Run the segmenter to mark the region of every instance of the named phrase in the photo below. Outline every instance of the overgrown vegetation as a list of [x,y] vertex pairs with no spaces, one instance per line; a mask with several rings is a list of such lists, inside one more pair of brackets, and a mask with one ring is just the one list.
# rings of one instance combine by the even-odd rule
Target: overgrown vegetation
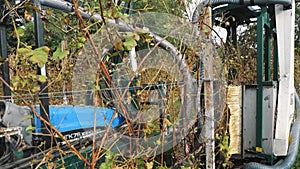
[[[67,148],[53,147],[50,152],[53,156],[39,162],[38,167],[64,167],[69,165],[60,157],[72,154],[74,159],[80,159],[84,166],[106,168],[166,168],[171,166],[202,167],[203,151],[199,136],[199,132],[196,123],[189,126],[179,126],[182,122],[179,112],[182,106],[181,97],[185,96],[180,92],[185,92],[178,82],[183,78],[173,72],[179,71],[176,66],[180,60],[175,58],[173,62],[168,58],[172,57],[166,52],[148,50],[157,48],[158,44],[148,35],[147,31],[133,32],[118,32],[113,28],[106,25],[109,19],[116,19],[126,23],[131,18],[121,10],[128,10],[126,6],[116,6],[110,1],[83,1],[78,4],[87,12],[100,14],[104,22],[85,21],[81,19],[82,15],[75,10],[75,13],[67,14],[51,9],[44,9],[43,18],[45,46],[37,47],[33,38],[33,22],[30,18],[37,9],[29,2],[24,3],[19,9],[15,9],[18,13],[10,16],[6,22],[11,24],[6,25],[8,29],[9,57],[8,61],[10,68],[11,84],[10,88],[14,94],[14,103],[29,106],[38,117],[32,105],[39,105],[40,83],[47,82],[50,104],[60,105],[69,104],[79,105],[84,104],[86,92],[92,91],[93,106],[114,108],[128,119],[115,135],[111,135],[108,128],[104,136],[98,135],[83,145],[91,147],[91,153],[86,156],[78,152],[84,147],[71,146],[62,134],[50,126],[53,143],[62,140],[66,142]],[[183,3],[179,1],[142,1],[137,3],[132,13],[142,13],[148,11],[154,11],[165,12],[182,16]],[[136,75],[133,75],[129,65],[125,65],[130,51],[134,46],[152,58],[145,61],[146,67]],[[153,85],[157,83],[161,83],[160,92],[154,92],[148,89],[144,89],[137,91],[130,89],[129,96],[120,100],[115,92],[124,92],[118,89],[127,89],[127,84],[134,79],[134,87],[140,87],[146,84]],[[189,67],[196,70],[193,76],[197,77],[197,64],[192,62],[195,52],[191,49],[185,49],[178,39],[178,50],[182,51],[189,62]],[[126,105],[133,105],[132,109],[137,110],[144,115],[140,117],[142,121],[135,121],[131,116],[127,116],[126,110],[117,107],[120,102]],[[157,110],[141,102],[155,102],[159,102]],[[110,144],[110,138],[117,134],[123,135],[125,142],[117,138]],[[47,76],[41,75],[37,73],[45,64],[47,69]],[[186,135],[181,129],[194,131]],[[132,148],[121,149],[119,145],[126,145]],[[103,60],[105,65],[99,65],[99,58]],[[44,143],[42,142],[35,148],[44,147]],[[105,163],[100,164],[96,161],[105,159]],[[138,138],[135,144],[130,141],[134,138]],[[150,144],[154,144],[144,147],[138,144]],[[13,22],[18,19],[22,21],[18,24]],[[140,57],[137,61],[142,61],[143,57]],[[154,58],[159,55],[160,59]],[[32,126],[30,131],[35,130]],[[115,80],[113,84],[110,79]],[[8,12],[12,10],[8,8]]]
[[[182,84],[178,83],[182,78],[169,72],[178,72],[178,60],[170,61],[170,54],[162,50],[152,50],[158,48],[160,42],[155,42],[147,31],[119,32],[113,27],[109,27],[107,22],[111,19],[131,23],[133,19],[128,14],[138,14],[148,12],[155,12],[166,13],[181,17],[186,17],[183,12],[184,4],[181,0],[170,0],[134,1],[135,8],[127,14],[123,10],[130,10],[125,6],[115,6],[110,0],[104,1],[79,1],[78,4],[87,12],[100,14],[104,22],[95,22],[91,19],[81,20],[81,14],[76,11],[68,14],[51,9],[44,9],[43,17],[45,46],[37,48],[33,36],[33,24],[31,17],[37,9],[29,2],[25,3],[5,21],[8,31],[9,57],[7,61],[10,67],[11,86],[14,96],[15,103],[29,106],[39,104],[40,83],[48,82],[50,105],[74,105],[85,104],[85,94],[91,91],[93,103],[88,106],[103,107],[108,107],[116,110],[129,119],[118,130],[118,134],[127,136],[132,138],[122,141],[116,133],[110,134],[108,129],[103,136],[89,140],[81,147],[73,147],[67,144],[67,148],[62,151],[59,147],[53,147],[53,154],[58,153],[57,157],[51,156],[51,151],[45,155],[46,159],[37,166],[52,167],[65,167],[61,156],[74,154],[89,167],[93,168],[97,167],[102,169],[115,168],[167,168],[171,167],[184,168],[205,168],[205,138],[201,134],[201,129],[199,125],[205,118],[203,114],[193,114],[199,120],[190,125],[183,122],[179,116],[181,108],[185,106],[182,102]],[[256,79],[255,70],[255,46],[249,42],[254,41],[252,31],[244,31],[240,38],[239,48],[224,52],[224,45],[215,50],[215,57],[214,75],[220,82],[220,86],[228,82],[233,85],[242,84],[255,84]],[[216,110],[220,117],[216,131],[216,140],[217,164],[218,168],[232,168],[235,164],[230,161],[228,123],[228,111],[222,100],[216,103]],[[170,31],[168,35],[160,34],[174,44],[183,55],[189,69],[195,79],[200,78],[201,62],[205,59],[198,54],[197,48],[202,50],[207,43],[205,38],[197,41],[195,46],[191,47],[187,45],[190,39],[184,41],[184,36],[179,38]],[[139,50],[146,50],[138,54],[153,57],[145,62],[146,67],[136,74],[131,69],[129,54],[134,47]],[[300,85],[299,40],[299,25],[296,26],[295,88],[299,91]],[[152,18],[148,25],[159,25],[165,30],[185,30],[171,25],[162,18]],[[154,92],[148,89],[138,90],[129,85],[130,80],[134,83],[134,87],[141,87],[146,84],[159,84],[163,86],[159,92]],[[126,112],[127,108],[137,110],[141,114],[140,121],[136,122],[133,115]],[[51,136],[55,143],[60,140],[68,142],[59,132],[54,131]],[[79,152],[87,146],[92,149],[90,154],[81,156]],[[39,75],[37,70],[46,65],[47,69],[47,76]],[[217,93],[220,100],[224,97],[225,89],[220,87]],[[144,103],[155,101],[160,101],[156,109]],[[116,91],[123,95],[123,88],[128,88],[129,92],[120,99]],[[154,144],[145,149],[142,144]],[[137,56],[137,61],[143,61],[143,57]],[[21,23],[14,23],[18,19],[22,19]],[[122,143],[127,147],[121,150]],[[299,8],[296,9],[297,16],[299,16]],[[205,35],[209,29],[203,29]],[[97,56],[95,60],[88,56]],[[181,126],[175,123],[181,123],[187,126]],[[123,108],[129,104],[134,106]],[[103,59],[103,65],[98,59]],[[169,140],[168,147],[164,147]],[[43,147],[42,143],[36,147]],[[112,84],[111,79],[117,82]],[[157,137],[156,141],[150,138]],[[228,81],[223,81],[225,76]],[[105,142],[111,143],[105,146]],[[248,29],[253,30],[255,26]],[[136,145],[131,143],[136,141]],[[189,132],[185,133],[186,128]],[[295,167],[299,166],[296,162]],[[298,21],[300,17],[296,17]]]

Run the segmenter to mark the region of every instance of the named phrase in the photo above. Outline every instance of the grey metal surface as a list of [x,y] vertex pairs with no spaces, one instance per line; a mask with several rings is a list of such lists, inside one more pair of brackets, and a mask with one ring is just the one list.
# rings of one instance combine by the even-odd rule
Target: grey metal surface
[[254,86],[244,86],[243,89],[243,106],[242,122],[243,120],[242,131],[242,156],[243,158],[248,157],[254,157],[253,154],[246,153],[246,150],[254,148],[256,145],[256,132],[255,134],[256,128],[256,87]]
[[31,114],[29,109],[25,109],[24,107],[18,106],[12,103],[5,101],[0,101],[0,113],[4,114],[3,115],[2,120],[1,118],[3,124],[8,128],[11,127],[21,127],[25,142],[30,145],[31,145],[32,138],[32,134],[31,133],[26,131],[27,126],[31,126],[31,120],[30,116]]
[[[243,89],[243,146],[243,151],[242,156],[243,158],[248,157],[254,157],[254,154],[246,153],[246,150],[252,149],[256,147],[256,86],[244,86]],[[276,108],[277,90],[274,86],[264,86],[263,91],[263,101],[264,105],[263,122],[263,128],[261,129],[263,134],[263,153],[271,155],[273,154],[274,129],[275,111]]]
[[264,106],[264,113],[263,118],[264,116],[263,123],[264,125],[262,139],[263,137],[263,147],[264,153],[269,154],[274,154],[273,145],[274,137],[274,133],[275,127],[274,127],[276,103],[277,97],[277,88],[270,86],[266,86],[263,88],[264,92],[263,90],[264,98],[263,96],[264,102],[263,100]]

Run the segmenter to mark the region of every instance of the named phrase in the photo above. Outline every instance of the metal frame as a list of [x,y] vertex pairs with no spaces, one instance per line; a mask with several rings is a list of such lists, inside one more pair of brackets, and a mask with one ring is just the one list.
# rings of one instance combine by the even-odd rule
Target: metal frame
[[[40,87],[40,92],[39,96],[40,102],[40,116],[49,122],[50,121],[49,112],[49,102],[48,93],[47,82],[43,82],[45,83],[39,83]],[[43,23],[41,17],[41,13],[40,15],[39,11],[35,11],[34,14],[34,32],[35,36],[36,48],[38,48],[44,46],[44,32]],[[38,74],[46,76],[46,68],[45,64],[42,68],[38,69]],[[48,126],[43,123],[42,124],[42,132],[43,134],[47,134],[49,133],[49,129],[46,127]],[[34,5],[38,8],[41,9],[41,5],[39,0],[33,0]],[[50,138],[48,137],[44,137],[44,141],[45,140],[47,144],[50,144]]]
[[[229,5],[224,7],[218,8],[214,11],[213,17],[222,16],[221,13],[225,11],[228,17],[234,16],[237,21],[231,21],[230,26],[231,27],[225,27],[226,25],[220,25],[224,27],[229,30],[228,34],[227,41],[231,41],[234,47],[237,47],[236,36],[236,27],[241,24],[253,22],[248,19],[250,18],[257,18],[256,22],[257,24],[257,33],[256,42],[257,46],[256,69],[256,84],[257,82],[256,91],[256,117],[255,132],[256,146],[253,152],[256,155],[264,157],[268,159],[269,163],[273,163],[275,156],[272,154],[268,154],[264,153],[264,131],[266,126],[264,125],[266,115],[264,111],[264,90],[268,87],[272,87],[278,89],[278,76],[279,64],[277,44],[277,36],[276,29],[274,5],[266,6],[260,6],[261,9],[259,13],[254,8],[252,13],[250,12],[252,8],[248,8],[244,6],[234,5]],[[247,12],[242,12],[247,10]],[[273,45],[273,48],[270,46]]]
[[[2,23],[0,23],[0,36],[1,42],[0,40],[1,52],[1,56],[3,59],[7,59],[8,58],[7,45],[6,28],[6,26]],[[4,62],[2,66],[2,76],[6,83],[10,85],[9,65],[8,63],[9,62]],[[4,84],[3,85],[4,96],[8,96],[7,97],[11,96],[11,92],[9,87]]]
[[[256,64],[257,70],[257,75],[256,79],[257,83],[256,106],[256,152],[261,153],[263,152],[264,128],[265,128],[264,121],[264,106],[264,86],[272,86],[277,88],[278,80],[278,60],[277,47],[276,34],[274,26],[275,26],[275,22],[274,18],[270,18],[270,13],[274,11],[272,5],[268,8],[264,6],[265,7],[261,7],[261,13],[257,20],[257,66]],[[274,38],[274,46],[273,51],[274,55],[273,62],[273,67],[271,67],[271,44],[272,34]],[[271,77],[271,71],[273,71],[273,77]]]

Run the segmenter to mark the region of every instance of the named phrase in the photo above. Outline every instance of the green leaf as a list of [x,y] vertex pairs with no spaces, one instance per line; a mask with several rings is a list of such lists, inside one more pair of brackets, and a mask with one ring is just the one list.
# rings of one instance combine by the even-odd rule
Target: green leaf
[[36,79],[37,77],[37,75],[33,73],[27,73],[27,77],[30,77],[32,79]]
[[206,28],[204,28],[203,31],[203,33],[208,33],[210,31]]
[[25,88],[28,83],[28,79],[25,79],[21,81],[21,87],[24,88]]
[[31,92],[35,93],[39,91],[40,90],[39,86],[35,86],[33,85],[30,87],[31,91]]
[[153,162],[147,162],[146,165],[148,169],[152,169],[153,167]]
[[25,131],[30,133],[36,129],[36,128],[30,125],[31,126],[29,126],[25,129],[27,130]]
[[19,48],[17,52],[19,55],[23,56],[28,57],[32,55],[32,49],[28,48]]
[[95,91],[100,91],[100,86],[98,85],[99,86],[95,86]]
[[141,169],[145,169],[145,162],[142,160],[138,160],[137,163],[137,168]]
[[79,42],[83,43],[87,40],[83,37],[79,37],[78,40]]
[[82,48],[84,44],[80,42],[79,42],[77,43],[76,44],[76,49],[78,49]]
[[45,83],[47,80],[47,76],[43,75],[39,75],[41,76],[38,76],[38,81],[42,83]]
[[68,50],[64,51],[61,50],[61,46],[60,48],[59,46],[53,54],[52,59],[56,61],[59,60],[61,60],[69,54],[69,51]]
[[11,82],[13,87],[17,87],[18,84],[20,80],[20,77],[19,76],[15,76],[12,80]]
[[34,50],[33,50],[31,58],[30,56],[30,61],[35,64],[38,64],[39,67],[43,67],[46,63],[48,61],[48,57],[50,49],[48,47],[44,46],[39,48],[38,48]]
[[134,47],[137,46],[137,42],[135,40],[131,35],[130,37],[126,37],[126,40],[123,44],[126,50],[130,50]]
[[117,7],[113,7],[111,11],[111,14],[112,18],[116,19],[121,18],[123,14],[121,13]]
[[137,41],[141,40],[140,39],[140,36],[138,34],[134,34],[133,38]]
[[142,33],[144,34],[140,34],[140,36],[143,42],[147,42],[148,43],[152,41],[153,39],[154,38],[148,35],[150,34],[146,33]]
[[[117,50],[122,50],[123,51],[124,50],[123,43],[120,39],[119,42],[118,40],[115,44],[114,42],[114,48]],[[109,57],[108,56],[108,58],[109,58]]]
[[33,116],[31,115],[27,116],[22,120],[22,122],[33,119]]
[[113,168],[114,162],[114,155],[111,153],[107,152],[105,157],[106,159],[104,163],[101,163],[100,168],[101,169],[109,169]]
[[24,36],[25,31],[24,30],[23,28],[19,27],[18,26],[17,31],[20,37]]
[[134,36],[134,33],[132,32],[126,32],[126,37],[124,38],[129,38]]

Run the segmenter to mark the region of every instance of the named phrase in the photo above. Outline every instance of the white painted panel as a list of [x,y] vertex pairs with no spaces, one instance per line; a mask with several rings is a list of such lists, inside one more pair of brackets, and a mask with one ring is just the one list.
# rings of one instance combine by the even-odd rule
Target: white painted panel
[[286,155],[288,148],[288,140],[290,129],[291,121],[293,117],[294,107],[294,31],[295,15],[294,10],[295,6],[293,2],[292,9],[284,10],[282,5],[275,5],[276,21],[277,36],[278,44],[279,66],[279,71],[280,75],[279,80],[278,107],[278,114],[277,116],[276,127],[274,145],[274,151],[275,155]]
[[136,52],[135,48],[132,48],[130,52],[130,60],[131,68],[136,74],[136,72],[138,68],[138,66],[136,58]]

